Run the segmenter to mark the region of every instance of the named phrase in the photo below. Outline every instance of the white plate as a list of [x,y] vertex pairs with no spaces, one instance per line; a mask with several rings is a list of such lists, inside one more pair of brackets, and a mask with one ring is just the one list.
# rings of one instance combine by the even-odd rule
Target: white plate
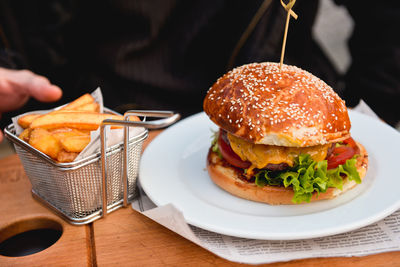
[[306,204],[273,206],[246,200],[233,196],[216,186],[210,179],[206,170],[206,156],[211,143],[212,130],[217,130],[217,126],[211,122],[203,112],[187,118],[162,132],[147,148],[142,156],[139,177],[141,185],[146,193],[157,206],[171,203],[180,210],[189,224],[211,231],[232,236],[256,239],[281,240],[289,240],[319,237],[346,232],[377,222],[400,208],[400,179],[399,168],[400,134],[394,129],[380,121],[359,113],[349,111],[352,124],[351,135],[364,145],[369,154],[369,169],[362,184],[335,199]]

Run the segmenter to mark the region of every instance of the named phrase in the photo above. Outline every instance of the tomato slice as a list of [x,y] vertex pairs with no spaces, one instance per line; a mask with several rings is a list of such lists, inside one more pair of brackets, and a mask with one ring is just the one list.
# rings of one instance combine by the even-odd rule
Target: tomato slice
[[250,162],[244,161],[233,151],[231,147],[228,143],[230,141],[227,141],[226,132],[222,130],[221,129],[219,134],[218,141],[218,146],[223,158],[229,163],[234,166],[244,169],[245,169],[251,166]]
[[359,154],[360,152],[360,150],[353,138],[350,137],[350,138],[344,140],[343,143],[350,146],[355,150],[356,154]]
[[331,155],[327,158],[328,164],[328,169],[332,169],[337,167],[340,165],[345,164],[346,160],[352,158],[357,152],[358,154],[359,149],[354,140],[351,137],[343,141],[343,145],[334,148]]

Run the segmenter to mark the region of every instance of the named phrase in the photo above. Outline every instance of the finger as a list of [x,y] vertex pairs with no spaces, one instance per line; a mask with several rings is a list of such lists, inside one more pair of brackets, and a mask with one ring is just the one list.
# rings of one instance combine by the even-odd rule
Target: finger
[[46,102],[52,102],[57,100],[61,98],[62,94],[62,90],[57,86],[50,83],[50,81],[46,78],[42,76],[31,73],[32,74],[28,74],[29,76],[26,81],[27,81],[26,87],[28,91],[28,94],[39,101]]
[[[0,128],[0,142],[1,144],[4,138],[2,137],[4,137],[2,132]],[[2,116],[2,115],[0,112],[0,121]]]
[[60,88],[50,83],[48,79],[42,76],[36,74],[28,70],[13,70],[2,68],[0,68],[0,77],[3,76],[3,85],[0,89],[2,89],[3,93],[9,95],[8,97],[14,96],[14,98],[18,98],[23,100],[26,102],[27,98],[31,96],[40,101],[47,102],[56,101],[62,96],[62,92]]

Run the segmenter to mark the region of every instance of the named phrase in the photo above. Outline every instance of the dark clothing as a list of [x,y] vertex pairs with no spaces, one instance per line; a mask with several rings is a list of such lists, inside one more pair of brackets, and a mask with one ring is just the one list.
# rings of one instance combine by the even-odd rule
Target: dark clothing
[[[67,102],[100,86],[103,92],[106,106],[121,111],[132,108],[153,109],[170,109],[188,115],[202,110],[202,102],[208,88],[229,69],[227,65],[240,38],[261,5],[262,1],[231,0],[151,1],[24,1],[0,0],[0,22],[8,48],[18,56],[8,57],[10,53],[3,53],[1,62],[15,68],[28,68],[37,73],[45,76],[64,90],[64,98],[58,104]],[[312,27],[318,7],[318,0],[298,0],[293,9],[299,16],[298,20],[291,19],[284,62],[291,65],[296,65],[314,74],[324,80],[353,104],[361,97],[386,120],[392,123],[400,118],[396,105],[386,105],[387,101],[400,100],[400,47],[394,33],[387,34],[391,27],[399,25],[399,9],[380,0],[358,11],[355,1],[345,1],[356,23],[354,34],[350,41],[350,48],[354,57],[349,73],[344,79],[348,84],[343,95],[343,80],[312,38]],[[234,61],[234,66],[252,62],[279,61],[286,14],[279,1],[273,1],[239,51]],[[37,103],[32,101],[24,110],[36,108]],[[367,34],[372,31],[376,38]]]
[[400,25],[400,2],[396,1],[369,1],[365,8],[360,8],[359,1],[342,1],[347,3],[347,7],[355,22],[354,31],[349,41],[349,47],[352,58],[352,63],[345,77],[346,89],[343,96],[349,105],[356,105],[361,97],[383,119],[390,124],[394,125],[400,121],[400,40],[398,36],[398,28]]

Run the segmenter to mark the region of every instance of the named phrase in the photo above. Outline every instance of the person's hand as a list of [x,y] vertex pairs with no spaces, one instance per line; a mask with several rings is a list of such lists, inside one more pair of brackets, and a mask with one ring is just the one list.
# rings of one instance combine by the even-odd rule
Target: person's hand
[[[62,90],[57,86],[51,84],[47,78],[36,74],[28,70],[13,70],[2,68],[0,68],[0,119],[2,113],[17,109],[23,106],[27,102],[30,97],[32,97],[42,102],[51,102],[60,99],[62,95]],[[0,129],[0,143],[3,139],[3,135]]]

